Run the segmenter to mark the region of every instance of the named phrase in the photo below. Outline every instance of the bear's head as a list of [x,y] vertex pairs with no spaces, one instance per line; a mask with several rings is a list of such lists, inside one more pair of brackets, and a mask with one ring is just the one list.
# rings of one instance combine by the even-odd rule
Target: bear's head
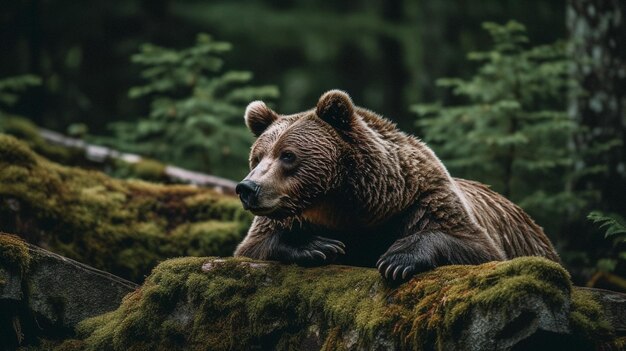
[[269,108],[262,101],[256,101],[249,104],[245,113],[245,123],[257,138],[251,149],[249,160],[251,171],[237,187],[236,190],[245,208],[257,215],[278,219],[301,215],[312,208],[324,206],[330,201],[329,196],[342,185],[348,166],[350,151],[349,134],[357,120],[354,104],[347,94],[338,90],[332,90],[322,95],[315,109],[291,115],[280,115]]

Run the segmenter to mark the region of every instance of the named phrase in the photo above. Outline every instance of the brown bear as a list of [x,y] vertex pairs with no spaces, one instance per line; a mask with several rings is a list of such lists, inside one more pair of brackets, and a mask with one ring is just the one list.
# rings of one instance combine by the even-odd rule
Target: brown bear
[[555,261],[559,259],[553,247],[541,228],[520,208],[480,183],[451,177],[442,163],[422,141],[397,129],[393,123],[368,110],[354,106],[350,97],[342,91],[332,90],[322,95],[315,109],[291,115],[279,115],[260,101],[250,102],[245,113],[245,122],[257,139],[250,152],[250,172],[236,188],[244,207],[256,215],[249,232],[233,254],[258,259],[273,260],[310,266],[335,262],[354,265],[377,267],[383,277],[391,281],[404,281],[416,273],[442,265],[457,264],[474,264],[523,256],[543,256]]

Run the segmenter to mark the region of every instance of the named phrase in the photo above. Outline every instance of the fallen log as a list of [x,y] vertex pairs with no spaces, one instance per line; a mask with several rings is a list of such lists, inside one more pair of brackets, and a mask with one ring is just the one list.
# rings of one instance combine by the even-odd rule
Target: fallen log
[[[136,164],[145,160],[142,156],[135,154],[122,152],[114,149],[102,146],[90,144],[80,139],[69,137],[57,132],[41,128],[39,128],[39,135],[46,141],[50,143],[76,149],[83,150],[87,159],[94,162],[104,162],[111,159],[116,160],[120,160],[130,164]],[[225,193],[234,194],[235,190],[236,182],[228,179],[193,171],[170,165],[165,165],[164,174],[172,181],[185,183],[208,187],[213,187]]]

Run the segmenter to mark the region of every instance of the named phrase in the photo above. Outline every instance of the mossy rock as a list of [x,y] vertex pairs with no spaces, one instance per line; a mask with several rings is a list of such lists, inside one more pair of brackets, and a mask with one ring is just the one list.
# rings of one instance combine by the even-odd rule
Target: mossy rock
[[[121,301],[123,296],[136,289],[137,285],[112,275],[28,244],[15,236],[0,233],[0,350],[11,349],[27,345],[35,349],[48,349],[74,334],[74,327],[82,320],[116,309]],[[48,338],[47,343],[42,337]]]
[[22,276],[26,274],[30,266],[31,257],[28,251],[28,247],[23,240],[16,236],[0,232],[0,266],[6,271],[16,273]]
[[4,133],[15,137],[21,141],[38,154],[55,161],[63,164],[86,165],[91,164],[85,158],[83,154],[80,150],[72,149],[48,143],[40,136],[38,127],[26,118],[14,116],[3,115],[0,119],[0,133]]
[[[447,266],[419,275],[397,288],[387,287],[375,269],[340,266],[307,268],[239,259],[180,258],[167,261],[156,267],[140,289],[126,296],[120,308],[115,311],[83,321],[78,327],[78,337],[61,346],[87,350],[231,350],[256,349],[343,350],[400,349],[423,350],[428,349],[503,350],[526,345],[546,347],[565,346],[575,349],[584,349],[611,340],[610,330],[602,325],[601,310],[592,304],[581,309],[576,301],[573,310],[591,323],[570,323],[571,285],[567,272],[556,263],[540,258],[520,258],[510,261],[489,263],[478,266]],[[532,339],[535,334],[543,335],[541,339]]]
[[136,180],[117,180],[99,172],[63,166],[49,161],[31,151],[25,144],[10,136],[0,134],[0,229],[16,234],[30,242],[43,246],[57,253],[131,280],[140,281],[158,262],[171,257],[195,255],[231,255],[236,245],[243,237],[252,217],[245,212],[236,198],[218,193],[212,190],[183,185],[159,185]]
[[2,138],[0,141],[0,162],[14,165],[24,167],[28,167],[33,166],[36,162],[36,157],[34,153],[24,144],[20,142],[14,138]]

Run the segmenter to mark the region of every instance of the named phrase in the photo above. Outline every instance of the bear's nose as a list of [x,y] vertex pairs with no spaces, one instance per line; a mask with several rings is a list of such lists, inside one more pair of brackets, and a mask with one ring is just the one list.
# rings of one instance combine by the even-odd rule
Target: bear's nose
[[259,188],[258,184],[252,181],[248,180],[244,180],[239,183],[236,187],[235,191],[239,196],[242,203],[245,209],[250,208],[254,201],[257,195]]

